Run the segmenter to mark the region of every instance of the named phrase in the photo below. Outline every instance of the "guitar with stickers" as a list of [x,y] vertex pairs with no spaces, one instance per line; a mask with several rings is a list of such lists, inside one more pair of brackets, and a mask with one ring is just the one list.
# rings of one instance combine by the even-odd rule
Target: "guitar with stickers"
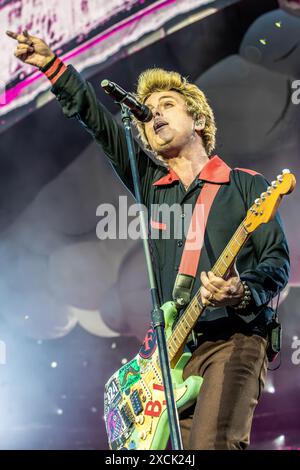
[[[136,356],[114,373],[105,385],[104,400],[104,414],[109,445],[112,450],[161,450],[166,448],[169,437],[169,430],[165,397],[155,333],[151,327],[146,335],[143,345]],[[183,371],[185,366],[190,359],[191,353],[186,350],[185,345],[191,332],[205,308],[201,302],[200,288],[179,319],[175,302],[171,301],[167,302],[161,307],[164,313],[166,326],[165,331],[176,405],[179,413],[193,404],[197,399],[203,380],[201,376],[190,376],[187,380],[183,381]],[[225,277],[227,272],[233,264],[240,251],[253,232],[262,224],[269,222],[274,216],[283,196],[292,192],[296,183],[295,175],[284,169],[282,173],[254,203],[247,212],[246,216],[237,229],[211,270],[216,276]]]

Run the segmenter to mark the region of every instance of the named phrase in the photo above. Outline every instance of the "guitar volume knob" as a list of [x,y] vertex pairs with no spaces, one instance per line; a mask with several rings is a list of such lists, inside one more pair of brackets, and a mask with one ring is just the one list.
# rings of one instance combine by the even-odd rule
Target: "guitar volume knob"
[[139,437],[143,440],[145,440],[147,435],[147,432],[144,430],[139,433]]
[[141,416],[136,416],[135,421],[136,423],[142,425],[144,423],[145,419],[143,415],[139,415]]

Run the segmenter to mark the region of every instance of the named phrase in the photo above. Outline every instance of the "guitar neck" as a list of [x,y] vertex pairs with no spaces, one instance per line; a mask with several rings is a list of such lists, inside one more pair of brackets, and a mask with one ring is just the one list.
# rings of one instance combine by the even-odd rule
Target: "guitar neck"
[[[169,357],[171,363],[181,355],[181,351],[197,321],[205,309],[201,302],[201,298],[200,289],[199,289],[186,309],[178,321],[172,333],[167,342]],[[245,227],[245,218],[234,234],[211,270],[216,276],[223,278],[229,269],[233,264],[240,251],[250,236],[250,235]]]

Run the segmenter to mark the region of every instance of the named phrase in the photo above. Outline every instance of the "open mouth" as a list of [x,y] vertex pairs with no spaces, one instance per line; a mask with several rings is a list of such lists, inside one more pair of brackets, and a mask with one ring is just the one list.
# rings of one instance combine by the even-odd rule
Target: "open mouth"
[[167,125],[169,125],[164,121],[156,121],[158,122],[154,123],[154,129],[155,133],[158,133],[161,129]]

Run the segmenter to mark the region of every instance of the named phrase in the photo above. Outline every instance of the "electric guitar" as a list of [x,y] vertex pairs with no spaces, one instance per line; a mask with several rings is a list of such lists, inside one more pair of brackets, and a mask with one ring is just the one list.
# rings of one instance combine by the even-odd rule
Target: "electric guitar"
[[[143,450],[158,450],[165,449],[169,438],[169,431],[165,398],[155,334],[151,327],[139,352],[131,361],[127,363],[114,373],[105,386],[104,401],[104,414],[109,445],[112,450],[132,449]],[[183,371],[192,354],[183,350],[191,332],[205,308],[201,302],[201,294],[199,289],[173,328],[174,323],[177,319],[178,313],[174,302],[168,301],[161,307],[164,313],[166,326],[165,331],[176,405],[180,413],[196,401],[204,378],[198,376],[190,376],[187,380],[183,380]],[[239,226],[213,267],[211,272],[220,277],[224,277],[242,248],[250,236],[261,224],[269,222],[274,216],[283,196],[292,192],[296,183],[295,176],[288,171],[284,170],[271,185],[254,203],[247,212],[246,216]]]

